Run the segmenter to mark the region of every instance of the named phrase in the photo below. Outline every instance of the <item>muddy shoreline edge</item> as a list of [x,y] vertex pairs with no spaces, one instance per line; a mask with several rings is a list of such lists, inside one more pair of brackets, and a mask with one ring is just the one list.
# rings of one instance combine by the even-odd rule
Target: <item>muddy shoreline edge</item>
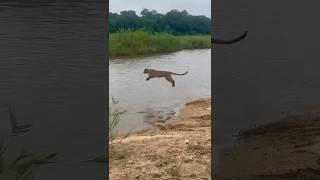
[[297,180],[307,180],[320,179],[320,113],[316,112],[311,112],[297,115],[292,115],[274,122],[259,126],[255,128],[244,130],[239,132],[239,143],[233,146],[223,149],[219,154],[217,170],[217,179],[226,180]]

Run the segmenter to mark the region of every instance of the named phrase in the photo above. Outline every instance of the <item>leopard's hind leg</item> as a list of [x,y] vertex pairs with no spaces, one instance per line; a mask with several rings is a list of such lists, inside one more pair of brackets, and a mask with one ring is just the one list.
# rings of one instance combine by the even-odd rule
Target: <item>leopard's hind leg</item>
[[165,79],[171,83],[172,83],[172,87],[175,87],[175,82],[170,75],[168,78],[166,75]]

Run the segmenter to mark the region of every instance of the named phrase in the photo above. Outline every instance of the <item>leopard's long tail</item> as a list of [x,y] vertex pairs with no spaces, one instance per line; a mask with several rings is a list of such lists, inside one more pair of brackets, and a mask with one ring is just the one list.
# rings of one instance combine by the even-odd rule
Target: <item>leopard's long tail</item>
[[229,40],[224,40],[211,38],[211,43],[216,44],[232,44],[240,41],[246,37],[248,32],[249,31],[245,31],[242,35],[236,38]]
[[184,73],[180,74],[171,72],[171,74],[178,75],[185,75],[189,72],[187,71]]

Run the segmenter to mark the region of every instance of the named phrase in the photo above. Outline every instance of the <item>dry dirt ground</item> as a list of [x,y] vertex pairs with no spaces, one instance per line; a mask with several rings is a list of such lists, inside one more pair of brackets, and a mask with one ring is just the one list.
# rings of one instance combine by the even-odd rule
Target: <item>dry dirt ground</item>
[[128,137],[124,138],[119,138],[109,143],[110,147],[109,152],[109,179],[114,180],[148,180],[167,179],[200,180],[211,179],[211,98],[204,98],[187,103],[180,111],[176,117],[164,123],[155,123],[153,127],[145,128],[135,132]]
[[289,116],[286,118],[276,122],[240,132],[239,137],[240,143],[231,147],[223,150],[218,159],[217,176],[217,180],[320,180],[320,113],[307,113],[302,115]]

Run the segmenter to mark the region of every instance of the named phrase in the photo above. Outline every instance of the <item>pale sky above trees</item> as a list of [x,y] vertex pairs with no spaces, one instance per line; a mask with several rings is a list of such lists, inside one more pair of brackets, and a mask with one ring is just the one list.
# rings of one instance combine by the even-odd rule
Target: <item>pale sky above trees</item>
[[180,11],[182,10],[186,10],[189,14],[194,15],[204,15],[210,18],[211,18],[211,0],[109,0],[109,11],[115,13],[119,13],[120,11],[127,10],[133,10],[137,12],[138,15],[144,7],[150,10],[155,10],[159,12],[160,13],[165,13],[173,9],[176,9]]

